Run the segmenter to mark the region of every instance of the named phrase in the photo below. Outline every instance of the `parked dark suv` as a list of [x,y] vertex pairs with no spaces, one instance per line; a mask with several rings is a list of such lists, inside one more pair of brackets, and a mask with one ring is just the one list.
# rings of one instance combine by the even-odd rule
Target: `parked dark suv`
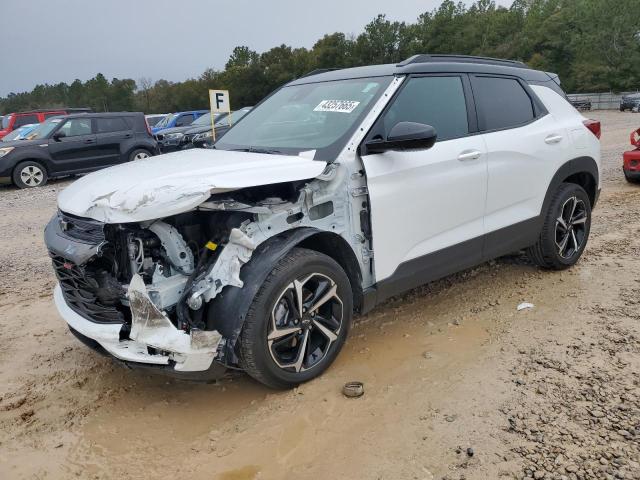
[[620,111],[623,112],[626,110],[634,111],[640,109],[640,93],[635,93],[637,94],[633,94],[627,95],[622,97],[620,104]]
[[64,108],[35,110],[20,112],[10,113],[1,118],[0,127],[0,140],[9,133],[18,128],[25,125],[41,123],[51,117],[70,114],[83,113],[90,113],[92,110],[88,108],[74,108],[62,107]]
[[0,183],[12,183],[21,188],[30,188],[44,185],[49,178],[73,174],[86,173],[124,162],[146,158],[158,153],[157,144],[152,136],[142,113],[103,113],[99,114],[78,114],[50,118],[39,126],[30,134],[29,139],[2,143],[0,150]]

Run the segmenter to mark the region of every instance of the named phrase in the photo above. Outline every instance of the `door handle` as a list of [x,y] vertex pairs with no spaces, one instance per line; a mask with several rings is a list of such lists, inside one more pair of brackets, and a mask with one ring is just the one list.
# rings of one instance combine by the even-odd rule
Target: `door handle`
[[129,133],[130,134],[125,134],[124,137],[126,139],[132,138],[133,136],[133,135]]
[[556,144],[562,141],[563,137],[559,135],[555,134],[551,134],[545,138],[545,143],[550,144]]
[[96,143],[95,142],[95,140],[93,139],[87,139],[83,142],[86,144]]
[[459,161],[463,161],[476,160],[480,158],[481,154],[481,152],[477,150],[471,150],[469,151],[465,151],[463,152],[457,157]]

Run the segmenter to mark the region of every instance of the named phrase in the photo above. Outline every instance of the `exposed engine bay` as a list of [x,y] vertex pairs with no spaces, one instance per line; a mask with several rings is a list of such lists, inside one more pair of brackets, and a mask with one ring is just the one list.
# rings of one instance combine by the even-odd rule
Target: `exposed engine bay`
[[[128,341],[135,342],[138,353],[162,358],[177,370],[198,371],[207,369],[214,359],[232,367],[237,361],[232,347],[218,331],[217,317],[208,312],[209,303],[228,287],[242,288],[241,269],[251,258],[258,245],[277,234],[302,226],[313,226],[339,235],[347,230],[346,202],[339,202],[335,194],[337,165],[328,166],[322,177],[311,181],[298,181],[252,187],[213,195],[193,210],[157,220],[126,223],[104,223],[60,212],[48,228],[47,241],[59,281],[62,296],[67,307],[92,322],[120,325],[118,348]],[[57,241],[54,235],[63,238],[63,242]],[[109,350],[117,358],[119,353]]]

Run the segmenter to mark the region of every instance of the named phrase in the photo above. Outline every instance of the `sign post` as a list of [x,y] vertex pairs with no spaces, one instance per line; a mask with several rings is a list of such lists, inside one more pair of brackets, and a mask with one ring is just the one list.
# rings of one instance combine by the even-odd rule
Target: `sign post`
[[216,141],[215,124],[215,113],[227,113],[229,117],[229,125],[231,125],[231,110],[228,90],[209,90],[210,103],[211,117],[213,141],[214,143]]

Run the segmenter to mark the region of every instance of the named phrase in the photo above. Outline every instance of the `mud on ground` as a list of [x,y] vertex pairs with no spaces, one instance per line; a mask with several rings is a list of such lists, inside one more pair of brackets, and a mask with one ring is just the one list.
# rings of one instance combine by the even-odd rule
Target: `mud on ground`
[[[594,216],[590,242],[581,263],[567,272],[547,272],[534,268],[521,254],[503,258],[397,297],[359,320],[335,365],[323,377],[289,392],[273,392],[240,375],[213,385],[185,383],[126,369],[88,350],[69,334],[49,298],[54,282],[42,240],[42,228],[55,210],[55,196],[70,180],[56,181],[41,189],[24,191],[0,187],[0,469],[1,479],[141,479],[156,478],[231,479],[330,478],[367,479],[640,479],[640,280],[640,187],[626,184],[620,170],[622,152],[628,148],[628,133],[640,125],[640,114],[594,111],[590,115],[603,121],[604,190]],[[351,379],[365,383],[365,395],[357,400],[342,397],[341,386]],[[522,300],[536,304],[532,310],[515,311]]]

